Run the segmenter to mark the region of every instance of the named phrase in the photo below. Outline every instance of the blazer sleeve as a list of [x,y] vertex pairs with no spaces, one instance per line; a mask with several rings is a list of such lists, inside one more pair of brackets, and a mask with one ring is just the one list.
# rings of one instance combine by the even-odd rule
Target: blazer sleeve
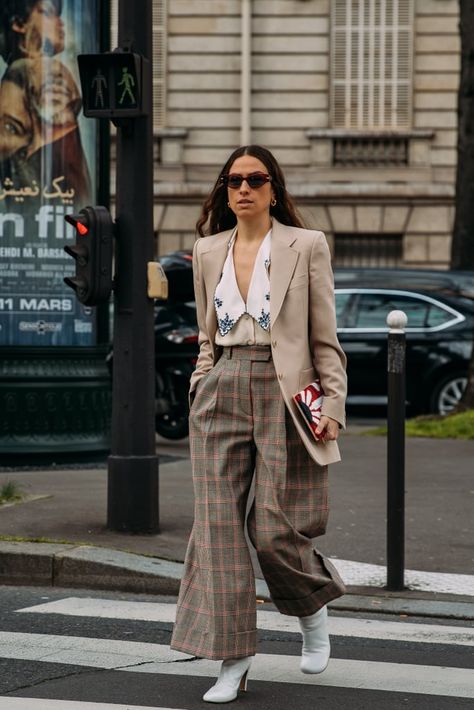
[[324,393],[322,408],[322,414],[327,416],[337,421],[341,427],[345,428],[345,403],[347,392],[346,357],[338,341],[337,333],[333,276],[329,248],[323,232],[316,232],[311,251],[310,260],[310,308],[309,312],[310,318],[309,330],[310,346],[314,366],[319,375]]
[[196,388],[199,381],[213,366],[213,360],[212,349],[206,327],[206,299],[205,286],[203,281],[200,277],[199,258],[199,238],[195,243],[193,249],[193,254],[192,265],[198,329],[199,329],[198,342],[200,348],[195,370],[192,375],[190,380],[189,399],[189,405],[191,406]]

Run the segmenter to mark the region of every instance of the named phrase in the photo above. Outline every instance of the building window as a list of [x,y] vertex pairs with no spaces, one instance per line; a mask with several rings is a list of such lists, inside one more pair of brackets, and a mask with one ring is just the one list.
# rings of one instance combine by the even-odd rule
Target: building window
[[403,265],[403,236],[399,234],[339,234],[335,235],[334,241],[335,247],[333,263],[335,267],[394,267]]
[[[166,65],[167,53],[167,30],[168,0],[153,0],[153,114],[153,128],[155,132],[165,127],[166,123],[166,75],[167,69]],[[118,44],[118,0],[112,0],[111,9],[111,46],[113,50]]]
[[331,99],[332,123],[334,128],[361,129],[405,129],[411,127],[412,89],[413,21],[413,0],[334,0],[331,4],[332,10],[331,82],[332,92]]

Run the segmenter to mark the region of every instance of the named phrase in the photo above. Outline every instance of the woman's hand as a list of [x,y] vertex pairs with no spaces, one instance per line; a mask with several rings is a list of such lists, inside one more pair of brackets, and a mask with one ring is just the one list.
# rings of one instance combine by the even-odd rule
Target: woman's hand
[[322,415],[320,421],[316,430],[316,434],[320,440],[324,441],[337,440],[339,433],[339,423],[335,420],[327,416]]

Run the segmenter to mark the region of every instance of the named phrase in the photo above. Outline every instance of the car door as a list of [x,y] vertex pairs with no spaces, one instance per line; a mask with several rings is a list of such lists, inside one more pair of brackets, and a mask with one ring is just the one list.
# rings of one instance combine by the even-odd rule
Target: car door
[[[338,336],[347,357],[348,393],[348,404],[354,404],[383,403],[386,399],[386,326],[383,321],[384,305],[385,300],[383,293],[373,292],[369,290],[352,289],[350,305],[346,310],[345,319],[338,331]],[[344,294],[348,294],[350,290],[340,289],[339,298]]]
[[346,314],[345,322],[338,334],[348,359],[349,403],[382,403],[386,401],[387,385],[387,358],[388,328],[386,323],[387,315],[394,310],[403,310],[407,316],[406,362],[407,392],[413,391],[416,386],[416,382],[423,374],[428,363],[429,353],[428,343],[433,312],[433,299],[420,294],[388,289],[354,289],[350,312]]
[[[407,316],[406,339],[406,378],[407,400],[420,406],[427,396],[423,390],[429,383],[432,371],[453,357],[446,344],[456,337],[456,324],[464,320],[463,316],[448,305],[426,294],[394,289],[379,289],[361,288],[351,290],[350,306],[345,309],[344,318],[338,331],[340,341],[348,357],[348,403],[382,403],[386,401],[387,385],[387,356],[388,330],[386,319],[391,310],[402,310]],[[348,293],[350,289],[341,289],[341,293]]]

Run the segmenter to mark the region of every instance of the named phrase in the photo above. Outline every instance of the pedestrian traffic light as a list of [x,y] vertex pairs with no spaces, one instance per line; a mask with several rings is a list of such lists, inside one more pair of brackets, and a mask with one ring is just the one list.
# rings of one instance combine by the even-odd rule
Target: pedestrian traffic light
[[110,212],[103,206],[93,207],[88,206],[84,208],[77,214],[66,215],[64,219],[76,229],[76,242],[74,246],[65,246],[64,250],[76,260],[76,272],[75,277],[65,277],[64,282],[74,290],[79,301],[88,306],[94,306],[101,302],[108,300],[112,289],[112,268],[114,225]]
[[85,117],[108,118],[113,119],[138,117],[146,114],[147,110],[143,98],[142,86],[146,86],[143,74],[149,67],[149,62],[139,54],[117,51],[100,54],[84,54],[78,56],[78,61],[83,101],[83,109]]

